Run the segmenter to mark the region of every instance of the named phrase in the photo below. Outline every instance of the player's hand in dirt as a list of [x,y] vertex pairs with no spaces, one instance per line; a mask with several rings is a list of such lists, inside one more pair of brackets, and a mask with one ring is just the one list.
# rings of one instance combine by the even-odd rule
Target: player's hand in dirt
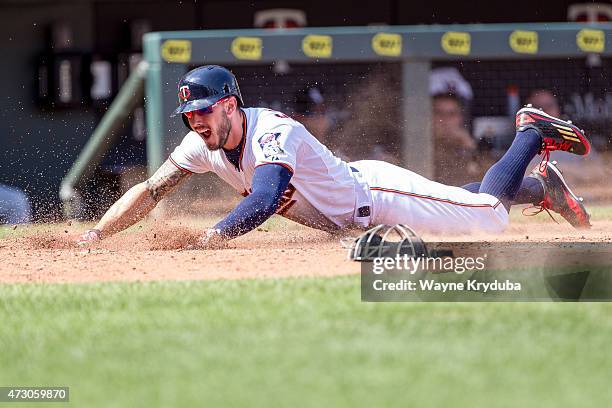
[[101,240],[101,234],[100,230],[94,229],[89,229],[79,237],[77,241],[77,245],[82,246],[88,245],[89,244],[93,242],[97,242]]
[[185,248],[186,250],[203,249],[220,249],[225,247],[227,240],[220,234],[219,230],[215,229],[207,229],[205,234],[197,238],[196,242],[188,244]]

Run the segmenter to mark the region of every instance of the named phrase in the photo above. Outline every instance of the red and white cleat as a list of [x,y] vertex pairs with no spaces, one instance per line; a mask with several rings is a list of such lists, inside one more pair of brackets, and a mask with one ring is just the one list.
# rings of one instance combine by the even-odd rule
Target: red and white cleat
[[548,162],[543,166],[536,166],[529,177],[533,177],[537,179],[542,183],[544,190],[544,199],[532,208],[538,209],[535,213],[526,215],[534,215],[543,211],[553,211],[559,214],[573,226],[578,229],[586,229],[591,227],[589,214],[584,206],[582,197],[576,196],[571,190],[564,179],[562,174],[557,165],[557,161]]
[[547,154],[552,151],[560,150],[579,155],[587,155],[590,150],[590,143],[582,130],[577,127],[570,121],[565,121],[547,114],[541,110],[534,108],[530,105],[519,110],[516,115],[516,131],[522,131],[529,128],[535,129],[542,135],[542,146],[541,153]]

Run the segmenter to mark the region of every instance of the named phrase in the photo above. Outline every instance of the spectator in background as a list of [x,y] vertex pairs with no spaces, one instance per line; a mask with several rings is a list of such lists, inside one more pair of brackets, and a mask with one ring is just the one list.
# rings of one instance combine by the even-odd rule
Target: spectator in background
[[429,92],[431,96],[447,94],[453,94],[458,98],[466,102],[470,102],[473,98],[473,91],[471,86],[456,68],[452,67],[439,67],[431,70],[429,84]]
[[479,173],[479,166],[475,159],[477,152],[477,144],[466,128],[462,105],[461,101],[454,94],[439,94],[432,97],[432,127],[434,144],[435,180],[445,184],[462,185],[478,177]]
[[319,86],[308,85],[297,92],[294,101],[294,107],[292,117],[303,124],[319,141],[325,144],[329,142],[329,133],[331,126],[331,122],[327,114],[327,108],[322,90]]
[[466,113],[467,107],[473,96],[471,85],[467,82],[455,67],[440,67],[432,70],[430,77],[429,90],[432,97],[432,130],[434,141],[435,180],[446,184],[457,185],[462,185],[480,176],[480,167],[476,159],[478,147],[476,141],[469,132],[466,119]]
[[0,223],[17,224],[31,222],[31,209],[27,197],[23,191],[17,188],[9,186],[4,184],[0,184]]
[[555,95],[550,90],[542,89],[538,89],[532,92],[531,92],[526,101],[527,104],[532,104],[533,106],[542,110],[549,115],[557,117],[561,117],[561,112],[559,104],[557,99]]

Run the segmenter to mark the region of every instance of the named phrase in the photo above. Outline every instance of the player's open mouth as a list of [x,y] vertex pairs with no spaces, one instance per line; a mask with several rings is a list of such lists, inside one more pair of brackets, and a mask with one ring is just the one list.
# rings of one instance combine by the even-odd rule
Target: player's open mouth
[[212,133],[210,129],[209,130],[205,130],[197,129],[196,130],[201,137],[205,140],[209,139]]

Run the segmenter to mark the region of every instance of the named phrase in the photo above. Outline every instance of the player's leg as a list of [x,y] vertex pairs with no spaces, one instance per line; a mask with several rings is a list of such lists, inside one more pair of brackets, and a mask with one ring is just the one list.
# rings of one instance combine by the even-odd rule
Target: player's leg
[[[501,199],[506,205],[531,203],[542,210],[551,210],[558,213],[576,228],[590,228],[589,215],[580,197],[576,196],[569,188],[555,162],[548,163],[548,151],[561,150],[580,155],[588,154],[590,145],[583,132],[571,123],[550,116],[539,110],[528,106],[517,113],[517,134],[513,143],[502,159],[488,170],[482,183],[471,183],[463,187],[469,191],[487,192]],[[535,154],[537,139],[534,130],[541,137],[541,148],[545,155],[541,164],[534,169],[529,177],[523,177],[527,164]]]
[[[541,182],[531,176],[524,177],[518,190],[514,198],[510,203],[510,205],[525,204],[539,204],[544,198],[544,188]],[[462,188],[473,193],[478,193],[482,182],[473,182],[462,186]]]
[[510,203],[514,200],[523,180],[527,167],[531,161],[539,153],[542,143],[541,133],[534,129],[525,129],[527,130],[517,132],[512,144],[501,159],[497,162],[488,170],[483,179],[478,192],[488,194],[496,197],[500,199],[506,208],[510,208]]
[[[418,232],[430,231],[435,232],[468,233],[475,231],[502,232],[508,223],[508,214],[507,209],[510,201],[515,198],[522,183],[527,165],[541,149],[545,152],[556,150],[562,150],[578,154],[587,154],[590,147],[582,132],[570,123],[549,116],[538,110],[528,107],[520,110],[517,114],[517,135],[511,147],[501,160],[488,171],[476,194],[459,187],[449,186],[429,180],[411,171],[384,162],[366,161],[351,163],[363,176],[371,195],[372,209],[371,225],[404,223],[414,228]],[[545,197],[550,192],[544,182]],[[501,205],[502,199],[506,202],[505,206]]]
[[[523,210],[525,215],[534,215],[545,210],[551,210],[559,214],[573,226],[576,228],[588,228],[591,226],[589,213],[583,203],[583,199],[572,192],[557,165],[556,161],[546,163],[543,169],[541,165],[536,166],[528,177],[523,178],[521,185],[511,205],[522,204],[532,204],[535,211],[531,212],[526,208]],[[473,182],[461,187],[468,191],[473,192],[478,192],[481,184],[480,182]]]
[[471,182],[460,187],[467,191],[474,193],[478,193],[481,183],[482,182]]
[[583,199],[572,192],[565,180],[560,169],[558,167],[556,161],[544,163],[545,165],[536,166],[529,177],[538,181],[543,186],[544,194],[541,201],[534,203],[534,207],[538,209],[534,215],[542,211],[552,210],[559,214],[575,228],[589,228],[591,225],[589,221],[590,217],[583,203]]
[[569,121],[562,121],[528,105],[517,112],[516,119],[517,134],[511,146],[501,159],[490,168],[485,175],[479,188],[479,192],[489,194],[499,198],[507,208],[516,197],[523,180],[524,175],[528,165],[535,155],[539,153],[544,153],[543,164],[544,168],[550,151],[559,150],[580,155],[587,155],[590,149],[590,144],[583,132]]
[[367,184],[372,203],[370,225],[387,224],[406,224],[419,233],[431,232],[436,233],[465,234],[476,232],[500,233],[504,230],[508,222],[508,214],[498,198],[487,194],[475,194],[456,186],[450,186],[432,181],[409,170],[382,161],[359,161],[350,164],[359,170]]

